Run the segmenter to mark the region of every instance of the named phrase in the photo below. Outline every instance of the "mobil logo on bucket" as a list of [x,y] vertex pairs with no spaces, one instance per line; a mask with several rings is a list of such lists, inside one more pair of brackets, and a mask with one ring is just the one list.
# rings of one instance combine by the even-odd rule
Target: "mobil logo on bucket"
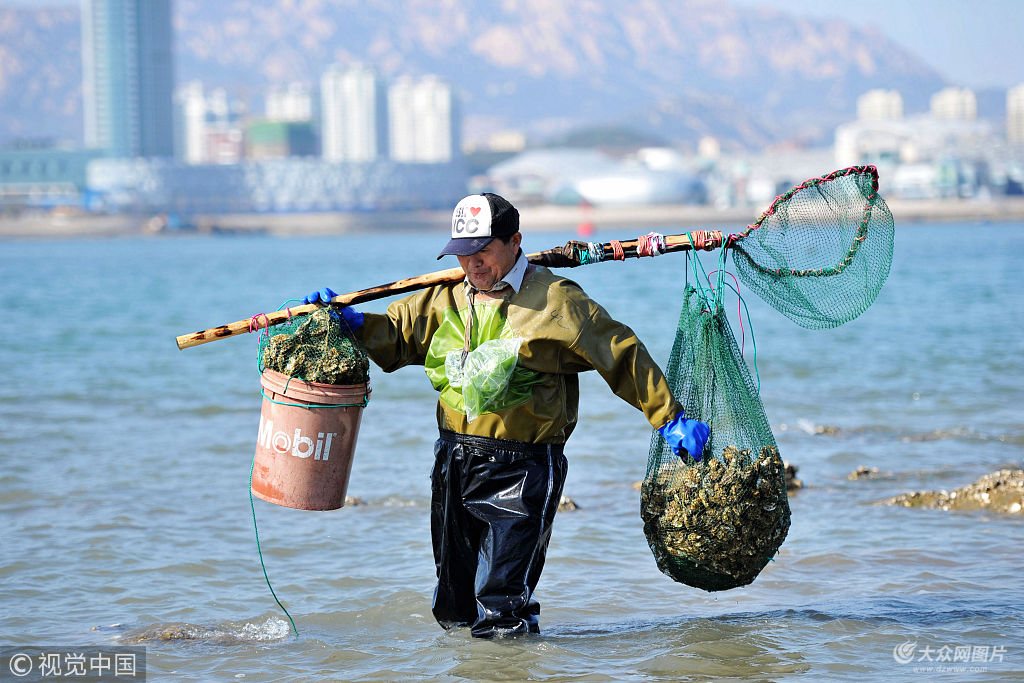
[[317,432],[315,441],[312,436],[304,435],[300,428],[295,428],[293,433],[280,430],[274,431],[274,422],[261,415],[258,432],[258,444],[267,450],[290,455],[303,459],[313,456],[313,460],[328,461],[333,439],[338,436],[338,432]]

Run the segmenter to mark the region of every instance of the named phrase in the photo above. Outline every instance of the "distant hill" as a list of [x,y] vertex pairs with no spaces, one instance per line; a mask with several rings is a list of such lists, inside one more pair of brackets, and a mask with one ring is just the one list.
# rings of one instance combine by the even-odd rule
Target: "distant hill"
[[[525,0],[513,3],[488,0],[410,1],[401,3],[369,3],[350,0],[299,2],[285,0],[175,1],[178,82],[197,79],[209,86],[223,86],[261,108],[262,94],[269,84],[299,80],[315,84],[326,65],[334,61],[358,60],[375,65],[385,75],[437,73],[455,84],[461,96],[468,138],[506,127],[524,128],[536,139],[548,139],[581,128],[629,126],[639,134],[672,141],[692,141],[704,134],[713,134],[732,144],[753,147],[776,141],[827,141],[836,123],[853,118],[856,98],[870,87],[896,88],[904,94],[906,111],[925,110],[929,96],[945,84],[942,76],[874,29],[860,29],[842,21],[811,19],[772,10],[735,6],[724,0],[654,0],[638,3],[609,0]],[[27,137],[81,139],[81,85],[79,8],[30,9],[0,8],[0,143]]]

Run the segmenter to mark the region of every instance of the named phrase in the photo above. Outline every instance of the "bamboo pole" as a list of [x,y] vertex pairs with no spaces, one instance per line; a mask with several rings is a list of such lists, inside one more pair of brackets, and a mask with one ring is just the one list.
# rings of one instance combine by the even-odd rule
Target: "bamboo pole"
[[[308,314],[319,308],[320,304],[303,304],[269,313],[261,313],[243,320],[176,337],[178,349],[184,349],[244,333],[252,332],[285,322],[295,316]],[[427,288],[433,285],[458,282],[464,279],[464,271],[458,267],[420,275],[365,289],[338,295],[331,300],[332,304],[340,306],[351,305]],[[579,253],[587,248],[587,242],[571,241],[563,246],[527,255],[528,260],[532,263],[549,267],[573,267],[581,265]],[[722,233],[718,231],[695,231],[696,248],[710,250],[720,247],[722,243]],[[666,252],[690,250],[695,248],[687,234],[665,236]],[[637,249],[640,239],[620,242],[624,258],[638,257]],[[612,242],[600,244],[605,260],[612,260],[615,251]]]

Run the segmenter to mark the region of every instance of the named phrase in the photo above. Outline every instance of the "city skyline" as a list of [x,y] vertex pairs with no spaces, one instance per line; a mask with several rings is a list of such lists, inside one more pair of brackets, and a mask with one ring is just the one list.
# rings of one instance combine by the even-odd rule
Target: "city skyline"
[[[939,73],[905,50],[906,22],[889,21],[885,12],[852,11],[844,5],[802,8],[800,1],[766,12],[750,8],[765,5],[757,0],[722,0],[722,11],[706,0],[660,1],[625,11],[606,0],[596,3],[563,2],[587,25],[582,31],[539,8],[495,8],[493,16],[480,16],[479,0],[459,0],[449,6],[451,17],[396,10],[343,12],[340,4],[271,2],[262,11],[250,0],[226,5],[174,3],[177,83],[199,80],[208,88],[224,88],[253,114],[265,109],[264,95],[271,87],[301,81],[316,89],[319,73],[331,63],[365,62],[388,78],[435,73],[450,82],[461,100],[466,142],[475,148],[494,135],[517,129],[534,142],[554,142],[574,128],[632,126],[643,134],[693,148],[701,135],[716,135],[730,148],[756,149],[771,143],[823,144],[828,130],[853,114],[854,98],[871,88],[903,88],[907,112],[925,111],[929,94],[948,84],[976,90],[980,115],[1001,116],[1003,93],[1015,85],[1018,66],[999,52],[1014,49],[1013,41],[996,41],[969,22],[956,40],[943,40],[947,53],[983,42],[972,54],[995,52],[1012,79],[999,89]],[[71,131],[72,113],[81,117],[81,84],[66,57],[39,50],[43,43],[78,47],[65,33],[77,30],[79,11],[66,8],[10,17],[5,43],[13,50],[0,71],[11,93],[26,92],[26,99],[7,98],[3,108],[9,140],[49,139],[64,145],[82,142],[81,130]],[[527,39],[544,30],[530,50],[511,50],[500,39]],[[37,64],[59,72],[59,76],[31,80]],[[957,8],[939,0],[935,14],[953,17]],[[469,46],[468,51],[444,49],[453,40]],[[688,40],[670,40],[659,25]],[[454,20],[475,15],[472,27]],[[765,41],[744,40],[762,31]],[[918,23],[934,26],[936,19],[929,16]],[[262,53],[251,48],[257,43],[270,48]],[[880,37],[891,32],[902,44]],[[24,25],[25,41],[14,31]],[[438,37],[449,26],[451,37]],[[843,24],[825,20],[838,15]]]
[[[709,201],[719,206],[747,203],[770,195],[793,171],[769,166],[751,173],[734,161],[772,148],[770,135],[744,148],[707,123],[737,119],[741,130],[749,102],[734,102],[704,111],[705,121],[689,118],[703,105],[699,98],[662,101],[670,126],[687,123],[697,138],[658,136],[654,118],[634,116],[595,132],[586,140],[553,142],[531,135],[524,115],[489,136],[466,141],[466,152],[483,152],[461,158],[461,101],[507,97],[459,71],[464,83],[452,85],[450,74],[461,62],[435,65],[449,77],[415,69],[428,54],[429,42],[402,48],[415,59],[387,63],[386,54],[400,59],[396,51],[346,54],[274,80],[267,72],[242,99],[227,83],[191,77],[174,83],[174,50],[196,51],[195,30],[187,41],[172,38],[172,0],[82,0],[81,57],[84,76],[83,114],[87,146],[74,154],[15,151],[1,160],[0,169],[15,197],[80,197],[108,210],[239,211],[302,211],[427,206],[459,184],[493,182],[497,156],[555,146],[589,146],[612,154],[559,172],[543,183],[513,168],[506,183],[533,201],[563,203],[584,195],[595,206],[615,195],[622,202]],[[774,150],[802,150],[789,164],[820,163],[830,148],[841,165],[876,163],[891,170],[896,194],[926,198],[1020,194],[1021,148],[1011,146],[1024,135],[1011,129],[1021,114],[1009,86],[996,113],[992,91],[978,98],[970,85],[945,82],[924,66],[872,32],[822,20],[796,26],[787,15],[757,10],[726,19],[723,34],[714,33],[714,3],[690,0],[683,6],[657,5],[646,25],[671,15],[680,31],[707,31],[712,61],[675,51],[679,41],[665,41],[657,55],[666,60],[691,58],[689,74],[706,65],[705,80],[749,52],[739,38],[755,27],[769,24],[793,51],[773,53],[768,72],[753,65],[731,85],[738,93],[767,77],[781,102],[796,101],[828,74],[846,73],[844,98],[856,99],[857,120],[846,114],[847,104],[824,117],[820,99],[809,102],[820,122],[804,122],[814,134],[804,137],[798,128],[776,142]],[[543,71],[553,48],[571,48],[580,36],[570,30],[506,74],[543,90],[535,99],[545,100],[560,72]],[[653,87],[660,75],[642,70],[644,41],[633,35],[622,39],[635,53],[639,71],[611,72],[620,88],[607,101],[628,100],[629,73],[642,73]],[[530,31],[547,17],[509,15],[505,30]],[[610,4],[599,7],[606,32],[629,18]],[[237,5],[222,15],[205,15],[205,25],[252,14]],[[631,177],[630,192],[587,192],[611,181],[621,191],[624,173]],[[770,108],[762,113],[766,133],[782,113]],[[417,188],[400,199],[386,189],[398,183]],[[353,38],[331,30],[330,39],[355,50]],[[615,137],[634,124],[648,125],[648,133]],[[266,28],[250,27],[238,35],[250,42]],[[580,79],[573,94],[600,90]],[[496,63],[484,63],[487,72],[501,73]],[[503,147],[478,143],[501,137]],[[372,15],[364,29],[383,25]],[[517,133],[518,147],[509,147],[510,133]],[[498,48],[487,43],[485,61]],[[236,68],[233,79],[247,77]]]

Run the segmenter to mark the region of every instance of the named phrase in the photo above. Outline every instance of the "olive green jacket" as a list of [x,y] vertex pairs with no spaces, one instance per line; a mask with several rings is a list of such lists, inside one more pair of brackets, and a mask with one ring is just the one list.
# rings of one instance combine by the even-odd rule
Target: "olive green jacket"
[[385,314],[366,313],[357,334],[371,359],[387,373],[410,364],[423,365],[440,396],[437,409],[439,427],[461,433],[536,443],[564,443],[574,429],[578,415],[579,388],[577,373],[593,369],[602,376],[614,393],[643,412],[653,428],[661,427],[683,409],[674,398],[661,370],[631,329],[613,319],[573,281],[553,275],[546,267],[530,266],[518,293],[508,286],[501,300],[476,301],[471,335],[472,349],[491,339],[522,340],[506,392],[472,421],[468,420],[459,387],[450,386],[444,371],[445,356],[462,350],[469,303],[465,283],[437,285],[392,303]]

